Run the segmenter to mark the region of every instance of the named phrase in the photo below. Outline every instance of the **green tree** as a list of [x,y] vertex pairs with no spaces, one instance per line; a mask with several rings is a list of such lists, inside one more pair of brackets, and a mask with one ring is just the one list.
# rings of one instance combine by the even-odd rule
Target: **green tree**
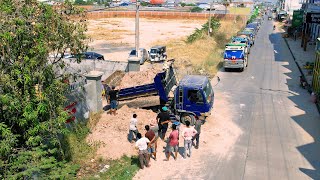
[[[74,74],[65,74],[59,73],[66,65],[62,58],[67,49],[74,53],[80,53],[87,49],[85,32],[87,28],[84,20],[85,14],[67,2],[56,8],[44,4],[40,4],[35,0],[1,0],[0,5],[0,125],[0,179],[30,179],[38,177],[42,179],[63,179],[74,175],[78,167],[66,163],[69,157],[65,153],[64,137],[68,132],[65,126],[65,121],[69,116],[64,107],[66,100],[65,96],[68,86],[63,80],[70,78]],[[55,55],[49,59],[49,54]]]
[[199,12],[203,11],[203,9],[199,7],[196,6],[190,9],[192,10],[189,11],[194,12]]

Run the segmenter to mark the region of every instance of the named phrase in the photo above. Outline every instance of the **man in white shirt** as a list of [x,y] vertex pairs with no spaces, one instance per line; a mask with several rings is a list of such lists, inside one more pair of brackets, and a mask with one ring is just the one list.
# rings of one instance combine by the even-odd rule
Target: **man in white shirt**
[[129,134],[128,138],[129,142],[133,143],[133,133],[135,136],[136,141],[138,140],[137,135],[139,133],[137,127],[137,122],[138,122],[137,118],[137,114],[133,114],[133,116],[130,121],[129,130]]
[[[186,126],[183,130],[182,133],[182,135],[184,139],[184,149],[185,147],[184,154],[184,158],[186,158],[186,156],[192,157],[191,156],[192,141],[193,137],[197,134],[197,131],[192,127],[190,127],[190,123],[191,122],[187,121],[185,122]],[[188,150],[189,152],[189,153],[187,152]]]
[[145,137],[141,137],[143,136],[139,133],[137,135],[138,140],[136,142],[136,146],[139,150],[139,154],[140,168],[142,169],[145,167],[143,166],[150,167],[149,163],[148,150],[147,152],[148,144],[149,143],[150,143],[149,139]]

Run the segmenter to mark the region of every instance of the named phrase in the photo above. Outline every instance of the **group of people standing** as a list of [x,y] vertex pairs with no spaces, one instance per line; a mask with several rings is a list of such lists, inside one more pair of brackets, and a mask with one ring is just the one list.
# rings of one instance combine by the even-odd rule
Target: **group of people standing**
[[[164,106],[161,108],[161,112],[157,115],[156,119],[152,120],[149,125],[145,125],[145,133],[144,138],[137,128],[138,118],[137,114],[133,114],[133,115],[130,121],[128,139],[132,143],[134,143],[133,139],[135,138],[135,145],[138,150],[139,148],[139,156],[140,166],[143,170],[144,166],[149,167],[150,165],[150,160],[151,156],[154,160],[157,160],[157,142],[159,138],[166,142],[167,144],[165,148],[166,159],[163,159],[168,162],[172,153],[175,160],[176,160],[178,155],[179,147],[179,137],[181,136],[184,140],[184,147],[183,158],[191,157],[192,149],[193,144],[197,150],[199,146],[199,141],[201,130],[201,126],[203,123],[203,121],[197,118],[194,126],[190,126],[190,122],[188,121],[185,122],[185,127],[180,131],[180,122],[177,121],[173,122],[171,121],[170,116],[168,112],[168,108]],[[165,136],[169,127],[169,123],[172,123],[171,128],[172,131],[170,132],[169,136]]]

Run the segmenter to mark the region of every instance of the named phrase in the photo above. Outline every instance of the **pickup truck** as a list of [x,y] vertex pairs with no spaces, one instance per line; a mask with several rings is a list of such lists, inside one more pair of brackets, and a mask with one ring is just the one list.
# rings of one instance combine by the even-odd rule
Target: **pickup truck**
[[245,49],[246,48],[244,44],[227,44],[224,53],[224,61],[223,65],[225,69],[225,71],[228,71],[230,69],[240,69],[240,71],[244,71],[244,70],[248,65],[248,61]]
[[121,101],[129,100],[151,96],[158,96],[160,100],[159,103],[159,107],[166,105],[170,110],[172,119],[180,120],[183,124],[187,120],[194,124],[197,116],[198,117],[203,120],[209,115],[214,103],[214,92],[212,86],[208,77],[199,75],[188,75],[182,78],[178,84],[175,74],[174,69],[170,64],[166,69],[161,72],[156,74],[154,78],[153,83],[119,89],[118,94],[118,100]]

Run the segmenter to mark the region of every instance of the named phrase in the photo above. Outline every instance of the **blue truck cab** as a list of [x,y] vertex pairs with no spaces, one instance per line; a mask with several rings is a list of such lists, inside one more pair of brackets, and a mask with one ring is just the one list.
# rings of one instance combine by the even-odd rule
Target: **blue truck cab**
[[174,110],[176,114],[180,114],[180,118],[183,124],[187,119],[193,123],[194,123],[195,117],[199,117],[200,119],[204,119],[211,114],[210,113],[213,106],[214,100],[214,93],[210,81],[206,76],[194,75],[186,75],[179,83],[179,84],[175,90],[174,95]]
[[[160,107],[164,105],[170,108],[171,115],[183,123],[187,120],[194,124],[197,117],[201,119],[205,119],[209,115],[214,103],[214,93],[211,84],[210,80],[206,76],[196,75],[188,75],[182,78],[182,80],[178,83],[172,66],[171,64],[168,68],[161,72],[155,75],[153,83],[130,87],[128,88],[120,89],[118,93],[118,101],[131,100],[137,98],[152,96],[158,96],[160,101]],[[173,94],[173,97],[170,97],[170,94]]]
[[224,53],[224,61],[223,65],[226,71],[227,71],[230,69],[240,69],[240,71],[243,71],[248,65],[247,57],[245,51],[245,46],[242,44],[233,44],[229,43],[228,45],[227,43]]

